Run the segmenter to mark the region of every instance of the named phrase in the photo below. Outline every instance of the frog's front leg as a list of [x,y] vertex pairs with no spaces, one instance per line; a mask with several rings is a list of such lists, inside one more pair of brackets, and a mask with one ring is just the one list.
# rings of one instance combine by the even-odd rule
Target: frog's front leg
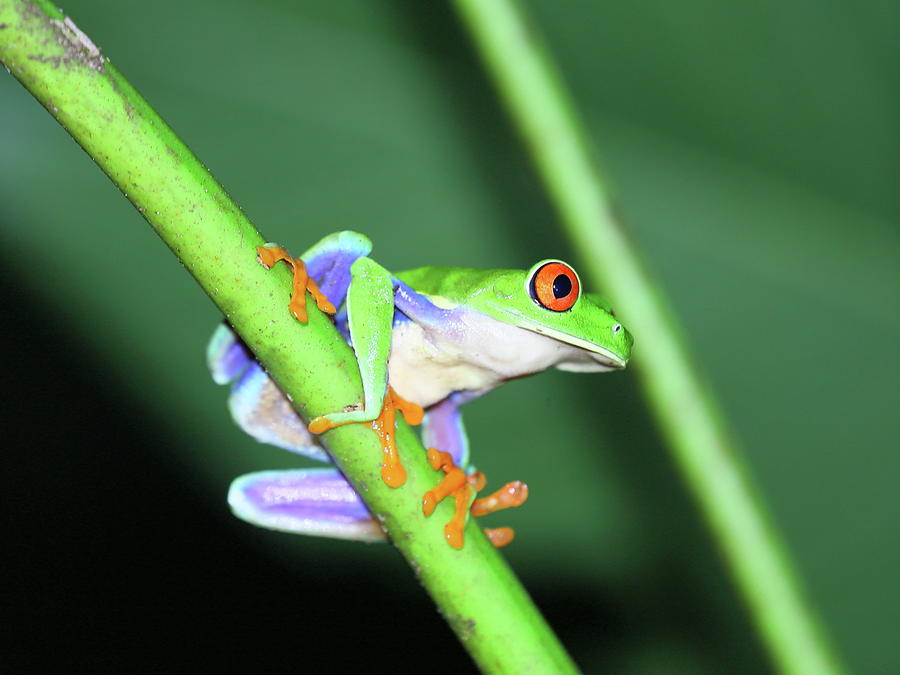
[[400,397],[388,385],[388,360],[390,355],[392,326],[394,312],[393,281],[389,272],[369,258],[363,257],[355,261],[351,268],[351,281],[347,294],[347,311],[351,343],[355,352],[363,387],[364,399],[362,408],[331,413],[315,418],[308,426],[312,433],[319,434],[347,423],[369,423],[381,439],[384,456],[381,477],[390,487],[398,487],[406,481],[406,473],[399,458],[395,438],[395,415],[397,410],[401,411],[408,423],[415,425],[421,422],[423,414],[421,407]]

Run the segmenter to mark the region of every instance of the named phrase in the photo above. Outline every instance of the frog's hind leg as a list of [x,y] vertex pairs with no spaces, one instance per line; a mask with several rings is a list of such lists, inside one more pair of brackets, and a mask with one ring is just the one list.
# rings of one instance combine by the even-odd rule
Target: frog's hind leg
[[286,471],[266,471],[247,474],[233,481],[228,494],[228,502],[236,516],[255,525],[285,532],[366,541],[386,541],[384,533],[355,491],[338,471],[333,469],[307,469]]

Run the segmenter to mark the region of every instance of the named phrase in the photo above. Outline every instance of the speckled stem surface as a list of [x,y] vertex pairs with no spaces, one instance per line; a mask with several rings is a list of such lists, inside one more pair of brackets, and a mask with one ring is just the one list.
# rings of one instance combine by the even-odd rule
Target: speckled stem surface
[[[265,240],[207,170],[74,22],[51,4],[42,1],[0,0],[0,58],[7,68],[59,122],[103,170],[165,242],[235,328],[306,419],[343,408],[348,402],[361,401],[361,385],[352,352],[326,316],[308,301],[309,323],[303,326],[289,315],[290,275],[282,266],[269,272],[256,262],[255,247]],[[330,453],[384,526],[481,670],[492,673],[575,672],[575,667],[503,559],[473,523],[467,528],[465,549],[457,552],[444,542],[442,525],[452,517],[452,504],[446,502],[427,520],[421,513],[421,496],[441,478],[428,466],[422,444],[404,424],[398,431],[399,446],[409,476],[405,486],[390,490],[380,478],[381,449],[375,434],[363,425],[349,425],[325,435]],[[370,657],[390,670],[392,651],[403,648],[403,641],[429,639],[422,635],[397,636],[396,644],[387,644]],[[130,255],[134,252],[109,250],[98,243],[96,250],[98,268],[107,256]],[[403,608],[383,607],[386,616]],[[301,249],[310,243],[301,239],[293,244]],[[141,311],[138,298],[133,311]]]

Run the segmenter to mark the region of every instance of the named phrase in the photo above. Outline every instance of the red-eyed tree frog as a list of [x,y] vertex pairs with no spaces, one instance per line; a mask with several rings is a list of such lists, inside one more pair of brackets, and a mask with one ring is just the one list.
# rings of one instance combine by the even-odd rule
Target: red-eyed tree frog
[[[457,514],[444,530],[449,543],[457,549],[463,546],[462,529],[470,512],[477,516],[524,502],[528,488],[517,480],[486,498],[474,499],[485,477],[469,468],[469,446],[458,407],[509,380],[551,368],[580,372],[604,372],[624,368],[630,357],[632,338],[602,297],[582,292],[580,278],[570,266],[559,260],[541,260],[527,271],[426,267],[393,274],[368,257],[372,243],[362,234],[346,231],[327,236],[296,260],[271,243],[258,249],[259,261],[268,268],[283,259],[294,267],[294,294],[289,309],[299,321],[306,322],[305,293],[309,291],[355,350],[365,399],[306,424],[231,329],[223,323],[214,334],[206,353],[214,381],[232,386],[228,405],[237,424],[256,439],[318,460],[331,461],[315,435],[345,423],[368,423],[381,436],[384,453],[382,476],[387,484],[398,488],[406,478],[393,443],[394,412],[399,409],[410,424],[423,423],[423,438],[432,468],[444,470],[443,481],[423,497],[425,516],[447,495],[456,499]],[[372,541],[386,538],[353,488],[335,468],[253,472],[232,482],[228,501],[236,516],[261,527],[290,532]],[[509,527],[486,531],[497,546],[513,539]]]

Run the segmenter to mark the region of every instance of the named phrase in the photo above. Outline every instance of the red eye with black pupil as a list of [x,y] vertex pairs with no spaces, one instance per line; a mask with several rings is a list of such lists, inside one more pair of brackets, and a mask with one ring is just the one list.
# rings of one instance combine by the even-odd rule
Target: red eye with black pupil
[[569,310],[575,303],[579,296],[580,289],[578,279],[574,271],[566,264],[559,262],[551,262],[539,268],[533,277],[531,284],[533,297],[544,307],[551,310],[560,312]]

